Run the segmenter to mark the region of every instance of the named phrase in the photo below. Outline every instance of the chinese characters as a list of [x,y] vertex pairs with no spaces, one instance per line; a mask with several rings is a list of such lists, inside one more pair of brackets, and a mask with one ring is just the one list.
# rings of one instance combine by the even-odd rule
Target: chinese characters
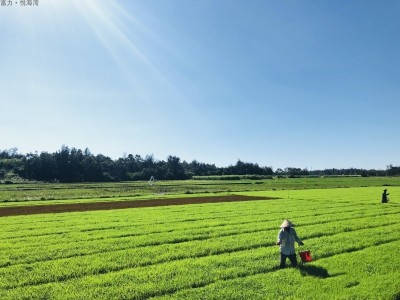
[[1,7],[22,6],[39,6],[39,0],[22,0],[18,1],[6,0],[1,0],[0,5]]

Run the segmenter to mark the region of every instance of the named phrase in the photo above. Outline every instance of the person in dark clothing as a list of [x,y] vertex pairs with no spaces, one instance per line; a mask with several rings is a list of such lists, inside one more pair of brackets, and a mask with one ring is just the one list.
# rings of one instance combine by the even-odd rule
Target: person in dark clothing
[[384,189],[383,193],[382,194],[382,203],[387,203],[389,200],[387,196],[390,194],[388,192],[387,194],[387,189]]

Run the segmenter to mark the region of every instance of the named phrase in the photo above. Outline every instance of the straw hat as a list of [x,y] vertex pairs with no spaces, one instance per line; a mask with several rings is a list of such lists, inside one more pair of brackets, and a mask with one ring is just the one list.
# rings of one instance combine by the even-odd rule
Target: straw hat
[[286,219],[287,220],[284,220],[280,227],[282,228],[289,227],[293,227],[296,225],[294,224],[290,221]]

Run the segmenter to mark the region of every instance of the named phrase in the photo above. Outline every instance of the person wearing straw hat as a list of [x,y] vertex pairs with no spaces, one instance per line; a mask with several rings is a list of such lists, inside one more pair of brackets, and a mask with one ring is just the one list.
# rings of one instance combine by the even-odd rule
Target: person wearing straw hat
[[294,228],[295,224],[288,220],[284,220],[281,226],[281,230],[279,231],[277,240],[276,244],[280,246],[280,268],[285,268],[286,260],[288,257],[292,266],[295,267],[297,266],[297,261],[295,251],[295,247],[294,245],[295,241],[300,245],[305,245],[298,236]]

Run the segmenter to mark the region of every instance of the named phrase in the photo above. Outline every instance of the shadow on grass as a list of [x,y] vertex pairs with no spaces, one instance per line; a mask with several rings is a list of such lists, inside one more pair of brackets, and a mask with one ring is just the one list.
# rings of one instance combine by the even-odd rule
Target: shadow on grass
[[327,269],[320,267],[312,265],[301,265],[298,267],[302,276],[311,276],[321,278],[327,278],[332,276],[328,273]]

